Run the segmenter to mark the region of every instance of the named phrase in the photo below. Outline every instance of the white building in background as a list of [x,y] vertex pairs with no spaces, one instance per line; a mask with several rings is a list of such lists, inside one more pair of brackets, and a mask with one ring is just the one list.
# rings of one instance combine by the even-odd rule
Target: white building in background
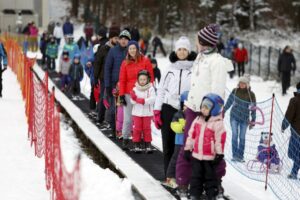
[[4,31],[17,32],[18,29],[22,28],[29,22],[34,21],[37,26],[42,27],[47,27],[49,18],[48,13],[48,0],[0,0],[0,28],[2,32]]

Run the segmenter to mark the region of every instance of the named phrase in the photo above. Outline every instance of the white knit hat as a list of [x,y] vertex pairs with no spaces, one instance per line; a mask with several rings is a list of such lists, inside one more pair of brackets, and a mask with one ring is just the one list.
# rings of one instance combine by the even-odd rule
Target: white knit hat
[[184,48],[189,52],[191,52],[191,45],[189,40],[186,36],[182,36],[176,41],[175,46],[175,52],[178,51],[179,48]]
[[250,75],[248,74],[244,74],[243,76],[239,78],[239,82],[245,83],[249,89],[250,85]]

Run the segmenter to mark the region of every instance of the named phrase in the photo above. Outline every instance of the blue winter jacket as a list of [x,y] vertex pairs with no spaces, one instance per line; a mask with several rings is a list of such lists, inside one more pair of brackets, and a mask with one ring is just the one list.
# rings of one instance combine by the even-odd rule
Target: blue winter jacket
[[69,73],[69,75],[72,81],[81,81],[83,78],[83,69],[82,64],[78,63],[77,64],[73,63],[71,66]]
[[127,48],[124,48],[119,45],[116,46],[110,49],[106,58],[104,70],[104,79],[105,87],[115,87],[116,83],[119,81],[119,77],[120,67],[123,60],[125,59],[127,51]]
[[2,62],[3,64],[3,65],[7,65],[7,56],[6,52],[2,43],[0,43],[0,68],[2,71]]
[[69,35],[69,34],[73,35],[74,29],[73,24],[69,22],[65,22],[67,23],[64,23],[63,28],[63,34],[65,35]]
[[78,45],[75,43],[71,43],[73,44],[65,44],[63,48],[63,50],[65,50],[69,52],[69,57],[73,62],[74,55],[76,54],[80,54],[80,51]]

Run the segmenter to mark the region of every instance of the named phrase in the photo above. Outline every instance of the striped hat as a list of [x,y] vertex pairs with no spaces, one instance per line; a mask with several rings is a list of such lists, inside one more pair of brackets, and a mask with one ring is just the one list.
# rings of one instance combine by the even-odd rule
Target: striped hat
[[204,46],[211,46],[215,47],[218,41],[218,37],[219,25],[215,24],[211,24],[201,29],[198,33],[198,35],[199,43]]

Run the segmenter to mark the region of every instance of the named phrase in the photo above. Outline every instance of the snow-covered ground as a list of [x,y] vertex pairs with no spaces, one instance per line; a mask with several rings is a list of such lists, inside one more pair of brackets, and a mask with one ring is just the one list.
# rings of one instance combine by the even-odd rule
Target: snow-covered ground
[[[0,154],[1,159],[0,172],[1,181],[0,186],[1,199],[10,200],[18,199],[33,200],[50,199],[50,192],[46,190],[44,168],[44,158],[40,159],[34,156],[34,149],[31,147],[27,137],[27,124],[25,114],[25,105],[21,95],[20,88],[15,76],[9,68],[3,75],[3,98],[0,98],[0,121],[1,127]],[[107,200],[116,199],[126,199],[130,200],[134,198],[131,188],[132,186],[128,179],[121,179],[114,173],[108,169],[102,169],[83,153],[77,140],[74,135],[74,131],[62,121],[61,124],[61,143],[63,156],[67,169],[72,169],[77,153],[82,153],[81,166],[82,186],[81,199],[93,200],[94,199],[103,199]]]

